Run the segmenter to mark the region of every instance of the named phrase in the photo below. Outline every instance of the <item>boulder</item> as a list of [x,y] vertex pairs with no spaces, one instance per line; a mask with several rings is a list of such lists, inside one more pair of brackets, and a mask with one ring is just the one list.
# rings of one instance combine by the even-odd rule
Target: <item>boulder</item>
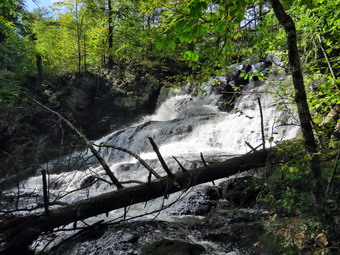
[[258,195],[259,191],[256,184],[257,178],[250,176],[243,177],[238,177],[230,179],[219,184],[222,190],[222,198],[228,200],[233,206],[238,207],[251,207],[255,204],[257,195]]
[[165,238],[147,245],[142,248],[141,251],[140,255],[197,255],[201,254],[205,252],[205,248],[201,245],[187,242],[178,240],[174,240],[166,239]]

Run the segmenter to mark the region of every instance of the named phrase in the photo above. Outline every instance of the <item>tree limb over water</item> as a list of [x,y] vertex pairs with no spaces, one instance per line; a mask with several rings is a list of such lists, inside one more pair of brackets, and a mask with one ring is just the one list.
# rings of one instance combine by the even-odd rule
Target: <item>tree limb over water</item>
[[229,159],[225,161],[209,165],[209,168],[205,167],[201,167],[183,172],[179,172],[170,177],[155,180],[149,183],[134,186],[120,189],[87,199],[79,201],[73,204],[50,210],[48,215],[44,214],[35,214],[16,218],[0,222],[1,242],[6,244],[0,250],[0,255],[21,255],[25,246],[26,248],[43,233],[49,232],[58,227],[101,214],[109,212],[113,210],[126,207],[135,204],[171,194],[192,187],[196,185],[231,176],[238,173],[265,166],[266,165],[268,156],[272,149],[263,150]]

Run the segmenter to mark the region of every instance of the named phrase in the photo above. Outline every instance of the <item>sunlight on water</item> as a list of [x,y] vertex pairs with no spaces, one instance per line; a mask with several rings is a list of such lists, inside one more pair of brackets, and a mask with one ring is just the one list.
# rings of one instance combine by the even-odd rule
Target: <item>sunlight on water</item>
[[[219,111],[216,105],[220,96],[211,92],[209,86],[206,87],[206,93],[197,97],[192,97],[186,93],[187,89],[167,91],[168,98],[161,103],[153,115],[144,117],[142,121],[123,130],[116,131],[96,141],[95,144],[106,143],[126,148],[138,154],[159,173],[165,177],[164,171],[160,165],[155,154],[150,145],[147,137],[153,137],[171,170],[178,171],[179,167],[171,156],[176,156],[188,169],[201,166],[200,157],[201,152],[207,157],[219,156],[223,159],[234,155],[247,153],[251,150],[246,144],[246,142],[256,147],[262,143],[260,111],[257,98],[261,99],[266,140],[266,147],[274,146],[276,142],[294,138],[299,130],[298,125],[282,125],[283,119],[287,119],[287,114],[276,110],[276,103],[273,97],[273,81],[278,78],[273,77],[268,79],[262,86],[256,87],[252,82],[246,87],[236,103],[234,110],[229,113]],[[50,173],[49,178],[51,203],[55,199],[62,202],[70,203],[115,190],[113,186],[108,184],[109,180],[102,168],[97,163],[89,166],[86,170],[78,171],[70,171],[59,174]],[[107,149],[101,149],[102,155],[109,164],[111,169],[120,181],[147,181],[148,172],[135,158],[119,150]],[[172,194],[166,201],[161,198],[141,204],[131,205],[128,209],[127,218],[154,211],[159,209],[166,204],[171,204],[181,196],[185,196],[180,201],[163,212],[157,217],[172,222],[174,213],[190,206],[185,198],[189,193]],[[41,176],[29,178],[23,185],[20,192],[26,193],[34,191],[40,195],[42,190]],[[86,220],[90,224],[96,222],[100,219],[110,220],[121,219],[124,214],[124,210],[120,209],[109,213],[108,217],[102,215]],[[41,197],[27,199],[21,203],[34,207],[38,200],[42,201]],[[84,182],[90,176],[95,176],[96,181],[83,190]],[[198,195],[203,185],[194,188]],[[291,116],[290,123],[296,124],[295,117]],[[155,213],[144,216],[150,218],[155,217]],[[135,182],[124,186],[136,185]],[[76,158],[79,153],[74,155]]]

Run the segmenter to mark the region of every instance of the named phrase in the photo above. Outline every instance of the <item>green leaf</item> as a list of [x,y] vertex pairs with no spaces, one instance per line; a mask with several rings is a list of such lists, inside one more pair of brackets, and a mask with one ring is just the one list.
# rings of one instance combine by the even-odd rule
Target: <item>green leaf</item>
[[179,34],[177,37],[179,38],[181,43],[182,43],[186,42],[187,38],[186,34]]
[[167,44],[166,48],[169,50],[174,50],[176,48],[176,44],[174,40],[171,40],[167,42]]
[[192,33],[183,33],[176,36],[180,39],[181,44],[182,43],[191,43],[193,41],[193,37]]
[[190,61],[197,62],[199,58],[199,54],[195,52],[190,51],[186,51],[183,57],[184,57],[185,60]]
[[191,60],[192,52],[193,51],[186,51],[183,56],[185,60],[190,61]]
[[194,33],[196,37],[200,37],[204,35],[205,34],[205,30],[203,26],[202,25],[198,25],[194,27]]
[[283,3],[282,4],[285,9],[290,9],[290,8],[293,4],[293,0],[285,0],[281,2]]
[[217,23],[215,26],[215,30],[220,33],[224,33],[226,29],[226,23],[224,22],[219,22],[221,23]]
[[188,33],[186,36],[186,38],[185,42],[187,43],[191,43],[193,41],[193,37],[192,33]]
[[207,7],[207,3],[203,1],[194,1],[192,5],[191,4],[190,12],[190,16],[194,19],[199,19],[203,13],[206,9]]
[[162,49],[164,45],[164,41],[166,40],[163,39],[157,39],[156,42],[156,47],[158,50]]
[[192,61],[197,62],[199,58],[199,54],[195,52],[193,52],[191,57]]
[[176,25],[174,29],[175,32],[181,32],[186,25],[188,23],[184,20],[180,20]]
[[210,13],[209,15],[211,20],[218,20],[218,15],[215,13]]
[[236,14],[236,18],[238,21],[242,21],[243,20],[245,15],[244,11],[239,10]]

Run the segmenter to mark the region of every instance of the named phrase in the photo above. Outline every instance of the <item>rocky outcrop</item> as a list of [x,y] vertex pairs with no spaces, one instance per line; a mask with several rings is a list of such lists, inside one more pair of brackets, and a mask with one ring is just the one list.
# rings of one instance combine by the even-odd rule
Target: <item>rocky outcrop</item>
[[234,109],[235,104],[235,100],[241,95],[243,90],[245,86],[248,86],[250,82],[253,82],[252,86],[256,87],[260,85],[261,81],[261,73],[265,72],[268,68],[272,66],[272,62],[265,59],[259,61],[252,64],[235,64],[230,67],[230,71],[225,74],[224,80],[217,80],[214,87],[215,92],[222,94],[217,104],[219,110],[229,112]]
[[[169,59],[163,59],[152,65],[148,66],[136,63],[127,65],[116,65],[112,71],[100,70],[90,72],[68,74],[45,82],[41,88],[35,90],[33,97],[59,113],[70,121],[90,139],[95,139],[138,120],[141,116],[152,113],[155,109],[160,89],[167,82],[167,77],[177,74],[187,67]],[[35,173],[37,167],[40,163],[70,152],[83,146],[78,137],[55,116],[41,109],[28,99],[24,99],[21,104],[15,107],[11,106],[0,106],[0,159],[2,163],[0,167],[0,177],[19,175],[23,178]]]
[[[177,214],[172,213],[172,220],[168,222],[158,219],[134,221],[107,226],[101,223],[86,229],[53,250],[50,254],[66,255],[77,254],[81,255],[108,254],[154,255],[163,254],[180,255],[203,254],[262,254],[267,255],[284,254],[276,244],[272,242],[273,237],[266,231],[265,225],[270,213],[263,209],[247,208],[240,206],[235,207],[233,201],[238,194],[243,198],[242,189],[247,185],[252,187],[257,185],[257,178],[245,177],[239,177],[218,186],[203,186],[192,192],[186,201],[177,201],[184,204],[187,211],[179,210]],[[198,217],[196,213],[201,206],[213,200],[215,206],[207,210]],[[235,195],[228,200],[222,197],[222,190]],[[237,183],[247,183],[241,188],[237,188]],[[178,204],[175,208],[182,208]]]

